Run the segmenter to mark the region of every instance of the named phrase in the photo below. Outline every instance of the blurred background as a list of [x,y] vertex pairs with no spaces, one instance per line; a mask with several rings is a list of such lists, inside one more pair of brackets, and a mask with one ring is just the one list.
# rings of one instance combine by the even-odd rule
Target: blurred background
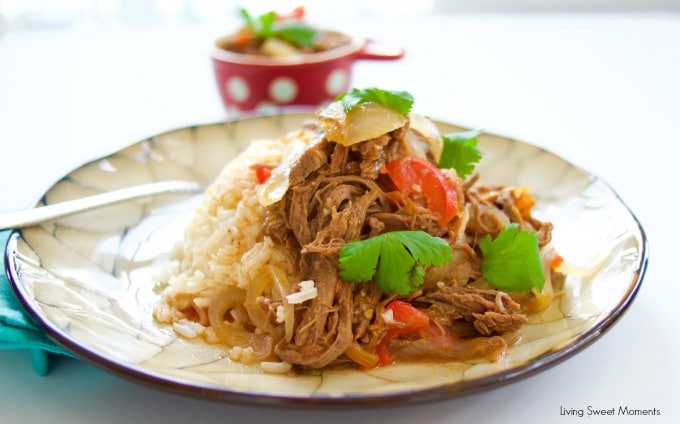
[[[366,36],[406,48],[407,55],[397,66],[389,62],[363,61],[356,64],[353,85],[359,87],[379,84],[388,89],[409,89],[417,100],[416,109],[468,127],[477,127],[534,141],[552,139],[557,146],[568,145],[571,135],[565,130],[556,135],[553,128],[564,128],[566,115],[576,122],[590,122],[593,116],[615,120],[632,113],[624,96],[673,98],[678,91],[653,75],[660,69],[672,69],[676,58],[664,52],[673,50],[679,0],[341,0],[300,0],[0,0],[0,131],[12,136],[0,137],[0,145],[12,143],[15,153],[30,155],[36,169],[50,169],[42,178],[17,188],[9,179],[0,180],[0,191],[13,194],[13,201],[2,209],[15,209],[31,203],[46,184],[87,160],[164,130],[225,119],[208,58],[214,38],[232,32],[243,23],[237,11],[243,6],[253,13],[275,10],[284,12],[302,4],[311,23],[357,36]],[[675,114],[644,107],[634,116],[641,121],[656,122]],[[646,87],[634,86],[616,70],[623,68],[645,82]],[[611,129],[595,126],[593,137],[611,137]],[[442,81],[439,91],[429,88],[429,81]],[[656,71],[646,65],[655,61],[664,63]],[[30,143],[39,143],[41,151],[37,155]],[[544,125],[535,125],[538,115]],[[52,161],[59,156],[59,167]]]
[[241,6],[253,11],[284,10],[303,4],[316,19],[327,19],[341,15],[367,17],[374,15],[396,14],[407,15],[434,13],[465,13],[554,12],[615,11],[646,11],[680,10],[680,1],[676,0],[421,0],[417,1],[403,0],[343,0],[340,8],[336,0],[318,0],[312,1],[286,0],[0,0],[0,34],[16,29],[37,29],[73,25],[110,25],[114,24],[145,25],[182,22],[189,23],[223,23],[233,18]]

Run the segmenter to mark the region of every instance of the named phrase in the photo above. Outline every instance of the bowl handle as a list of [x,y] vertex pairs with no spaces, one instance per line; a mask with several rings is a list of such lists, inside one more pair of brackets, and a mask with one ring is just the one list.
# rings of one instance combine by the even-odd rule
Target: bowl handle
[[358,52],[355,59],[382,60],[394,60],[402,58],[405,53],[404,49],[400,46],[390,45],[368,39],[363,46]]

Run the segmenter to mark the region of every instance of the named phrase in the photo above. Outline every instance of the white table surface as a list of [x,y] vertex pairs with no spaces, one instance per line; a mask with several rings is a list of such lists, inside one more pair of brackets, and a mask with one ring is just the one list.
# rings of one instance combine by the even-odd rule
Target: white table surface
[[[680,422],[678,354],[680,350],[678,316],[678,239],[677,184],[680,107],[680,15],[656,13],[652,14],[494,15],[452,15],[404,17],[340,22],[333,26],[402,44],[408,53],[400,63],[360,62],[355,66],[354,85],[409,90],[416,98],[415,109],[441,119],[521,139],[549,149],[610,183],[640,220],[649,238],[650,260],[646,277],[634,302],[615,326],[596,342],[568,360],[527,379],[478,394],[422,405],[357,410],[311,409],[267,409],[188,398],[139,385],[75,360],[61,359],[46,378],[34,375],[27,352],[0,351],[0,422],[230,422],[237,416],[248,422],[398,422],[441,423],[466,422],[502,423],[589,422]],[[84,162],[116,150],[151,135],[183,126],[218,121],[225,117],[215,89],[207,54],[215,27],[176,23],[144,27],[80,25],[73,28],[8,32],[0,37],[0,143],[1,149],[0,212],[29,207],[57,179]],[[659,417],[587,417],[588,407],[603,409],[622,406],[661,411]],[[561,408],[586,409],[584,418],[560,415]]]

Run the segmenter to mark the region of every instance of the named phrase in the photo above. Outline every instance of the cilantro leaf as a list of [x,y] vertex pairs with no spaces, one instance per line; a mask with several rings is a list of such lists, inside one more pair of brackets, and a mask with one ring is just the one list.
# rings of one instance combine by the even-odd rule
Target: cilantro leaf
[[241,15],[245,21],[247,26],[258,39],[265,40],[271,38],[280,38],[294,45],[302,47],[311,47],[317,34],[317,30],[297,22],[277,22],[277,16],[275,12],[271,11],[255,17],[252,16],[246,9],[242,8],[240,11]]
[[382,292],[400,295],[406,295],[412,292],[424,282],[425,267],[443,265],[452,259],[452,250],[448,243],[441,238],[432,236],[423,231],[393,231],[363,240],[346,243],[341,249],[339,259],[340,276],[344,281],[359,282],[366,282],[373,281]]
[[441,156],[438,165],[439,168],[454,168],[461,178],[465,178],[473,172],[475,165],[482,157],[482,153],[477,148],[477,137],[481,134],[482,130],[474,130],[465,132],[444,134],[442,137],[443,144]]
[[511,224],[501,230],[494,240],[488,235],[481,239],[479,244],[483,257],[481,269],[482,275],[488,283],[498,289],[519,292],[529,292],[534,286],[540,293],[545,282],[538,244],[538,239],[535,233],[527,231],[520,231],[517,224]]
[[241,8],[240,13],[249,29],[254,33],[256,37],[264,39],[271,37],[273,24],[276,19],[276,13],[272,11],[258,16],[254,18],[245,8]]
[[272,31],[273,36],[284,40],[294,45],[304,47],[312,47],[313,45],[316,34],[316,30],[296,22],[289,22],[279,25],[275,25]]
[[358,105],[371,102],[380,103],[404,115],[408,115],[410,113],[414,100],[413,96],[409,93],[405,91],[393,91],[376,88],[357,89],[353,89],[338,96],[336,100],[341,100],[344,111],[348,112]]

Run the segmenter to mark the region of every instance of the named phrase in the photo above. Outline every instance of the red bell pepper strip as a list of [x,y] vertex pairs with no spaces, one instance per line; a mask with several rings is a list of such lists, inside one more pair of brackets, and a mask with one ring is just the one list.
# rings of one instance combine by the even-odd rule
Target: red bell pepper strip
[[254,165],[253,167],[258,184],[262,184],[267,181],[271,174],[273,167],[268,165]]
[[385,167],[388,175],[394,183],[398,190],[406,195],[421,194],[425,197],[428,209],[439,216],[438,223],[443,227],[457,214],[458,202],[457,190],[453,183],[443,172],[430,162],[412,157],[405,157],[389,162]]
[[395,357],[389,352],[388,345],[391,339],[401,336],[416,333],[429,327],[430,325],[430,319],[428,315],[414,307],[410,303],[398,300],[394,300],[385,306],[385,311],[392,311],[392,318],[396,324],[388,330],[386,334],[376,348],[375,353],[378,357],[377,367],[387,366],[395,362]]
[[398,300],[394,300],[388,304],[385,308],[386,311],[391,311],[392,313],[393,320],[400,325],[390,330],[395,332],[398,334],[409,334],[425,328],[429,325],[430,320],[428,315],[414,307],[410,303]]

